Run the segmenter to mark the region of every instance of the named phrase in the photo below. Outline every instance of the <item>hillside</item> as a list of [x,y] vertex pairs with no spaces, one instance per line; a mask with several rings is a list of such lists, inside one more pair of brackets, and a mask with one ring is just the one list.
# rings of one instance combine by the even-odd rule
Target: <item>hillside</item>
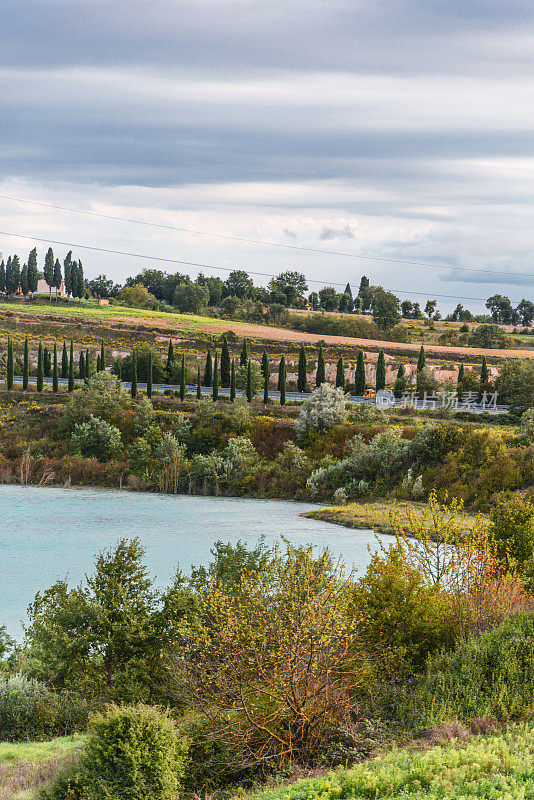
[[[253,795],[247,795],[247,800],[335,800],[365,800],[372,798],[389,798],[393,800],[473,800],[477,798],[505,798],[515,800],[532,797],[534,789],[534,726],[521,726],[499,735],[473,737],[465,743],[454,739],[448,744],[435,746],[428,749],[395,749],[385,755],[361,762],[352,769],[333,772],[321,777],[300,781],[292,785],[285,785]],[[457,731],[461,738],[467,733],[461,724]],[[455,732],[452,724],[448,730]],[[435,735],[439,741],[439,731]]]

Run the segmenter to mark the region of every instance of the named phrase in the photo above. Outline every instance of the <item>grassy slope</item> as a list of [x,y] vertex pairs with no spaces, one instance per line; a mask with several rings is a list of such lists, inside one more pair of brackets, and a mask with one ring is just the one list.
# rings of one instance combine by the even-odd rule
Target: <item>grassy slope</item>
[[38,791],[56,772],[61,762],[79,746],[84,739],[81,735],[60,738],[45,742],[15,743],[0,742],[0,800],[32,800],[37,797]]
[[517,727],[504,734],[474,737],[464,745],[454,743],[425,750],[393,750],[386,755],[365,761],[348,770],[337,771],[323,777],[306,780],[247,796],[247,800],[362,800],[374,798],[387,798],[393,800],[473,800],[477,798],[492,798],[496,800],[523,800],[534,797],[534,726]]
[[[225,331],[233,331],[238,335],[262,340],[314,344],[322,340],[331,345],[342,345],[352,347],[361,347],[370,352],[383,348],[388,352],[400,355],[413,356],[419,354],[420,342],[410,344],[323,334],[314,334],[282,328],[198,316],[190,314],[170,314],[163,312],[142,310],[116,306],[99,306],[90,302],[63,304],[54,302],[41,305],[27,304],[0,305],[0,313],[7,310],[19,318],[25,315],[64,318],[71,318],[81,322],[85,319],[90,324],[99,321],[151,325],[154,329],[163,328],[179,332],[219,334]],[[427,354],[443,360],[452,360],[458,357],[466,358],[485,355],[493,361],[498,361],[504,358],[534,358],[534,349],[486,350],[463,347],[452,347],[437,345],[431,341],[425,344]]]
[[[409,506],[417,514],[421,515],[426,508],[426,504],[414,502],[385,502],[352,503],[342,506],[319,509],[304,513],[303,516],[332,523],[353,529],[366,530],[370,529],[382,533],[393,533],[390,515],[396,511],[402,511],[403,507]],[[476,517],[470,514],[464,513],[457,515],[457,519],[468,529],[472,527]]]

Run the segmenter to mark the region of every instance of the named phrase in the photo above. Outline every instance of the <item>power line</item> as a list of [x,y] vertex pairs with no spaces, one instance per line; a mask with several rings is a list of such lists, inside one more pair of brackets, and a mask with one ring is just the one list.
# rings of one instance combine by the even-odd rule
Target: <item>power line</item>
[[0,195],[0,199],[17,202],[99,218],[125,222],[145,226],[191,234],[265,246],[288,249],[297,251],[351,258],[355,258],[377,262],[401,264],[438,269],[446,269],[503,276],[515,276],[525,278],[534,278],[534,274],[498,271],[481,268],[470,268],[410,260],[366,255],[361,253],[352,253],[273,242],[210,232],[180,227],[119,216],[111,215],[47,203],[8,196]]
[[[29,235],[24,235],[11,232],[0,231],[0,235],[33,241],[92,251],[147,260],[193,267],[203,269],[231,272],[236,268],[226,267],[170,258],[154,256],[94,246],[56,240]],[[486,298],[480,298],[432,293],[432,297],[445,299],[466,300],[485,302]],[[414,295],[429,298],[429,292],[416,292],[409,290],[389,289],[392,293]],[[264,277],[276,278],[276,274],[253,271],[246,269],[247,274]],[[325,284],[325,280],[311,279],[305,279],[310,283]],[[345,283],[327,281],[328,285],[345,287]],[[515,300],[511,302],[520,302]]]

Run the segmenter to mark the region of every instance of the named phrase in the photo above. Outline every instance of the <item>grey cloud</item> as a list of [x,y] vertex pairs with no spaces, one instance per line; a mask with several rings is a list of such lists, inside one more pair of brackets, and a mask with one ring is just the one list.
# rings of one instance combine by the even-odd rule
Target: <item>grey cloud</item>
[[297,235],[295,231],[288,229],[284,229],[283,232],[286,237],[295,241],[297,240]]
[[348,226],[346,226],[342,229],[336,229],[329,227],[323,227],[323,228],[318,238],[321,240],[326,241],[338,239],[355,239],[354,231]]
[[484,284],[488,286],[499,285],[521,286],[528,287],[531,295],[534,285],[534,278],[532,275],[502,274],[497,274],[495,270],[489,270],[496,274],[468,272],[458,269],[453,269],[450,273],[440,276],[440,281],[451,282],[449,281],[474,284]]

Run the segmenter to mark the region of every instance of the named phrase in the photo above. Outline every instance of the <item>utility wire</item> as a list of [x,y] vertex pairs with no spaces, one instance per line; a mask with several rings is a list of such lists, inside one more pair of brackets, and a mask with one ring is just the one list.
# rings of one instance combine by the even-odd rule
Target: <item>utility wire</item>
[[[31,235],[24,235],[11,232],[0,231],[0,235],[5,236],[63,246],[70,248],[74,248],[147,260],[181,265],[199,268],[230,272],[234,271],[235,267],[226,267],[170,258],[161,257],[87,245],[44,238]],[[432,296],[438,298],[485,302],[487,298],[481,298],[430,293],[416,292],[408,290],[389,289],[388,291],[398,294],[405,294],[426,297]],[[259,272],[246,269],[247,274],[263,277],[276,278],[276,274]],[[325,284],[324,280],[306,279],[308,283]],[[328,281],[328,285],[345,286],[345,283]],[[511,302],[518,303],[518,299]]]
[[447,269],[501,276],[514,276],[526,278],[534,278],[534,274],[498,271],[481,268],[472,268],[462,267],[403,259],[365,255],[361,253],[354,253],[273,242],[191,229],[119,216],[111,215],[52,204],[8,196],[0,195],[1,199],[69,212],[99,218],[125,222],[150,227],[228,240],[305,252],[351,258],[355,258],[378,262],[401,264],[438,269]]

